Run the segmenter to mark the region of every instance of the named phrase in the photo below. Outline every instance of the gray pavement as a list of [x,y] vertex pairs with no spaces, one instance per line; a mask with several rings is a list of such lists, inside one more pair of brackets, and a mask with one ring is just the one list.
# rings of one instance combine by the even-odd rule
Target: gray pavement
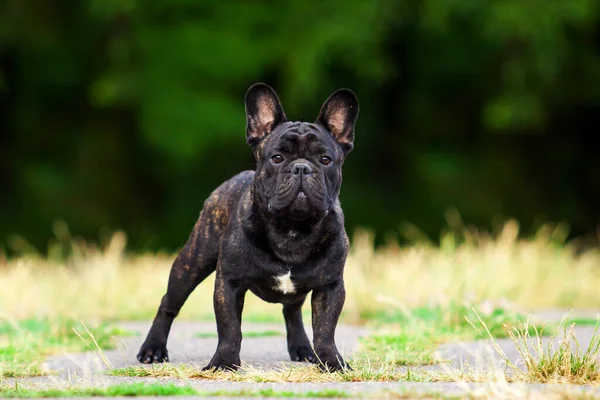
[[[57,355],[48,359],[47,367],[58,373],[46,377],[28,378],[20,381],[38,387],[84,385],[100,386],[133,381],[160,381],[192,386],[203,392],[272,389],[278,391],[301,393],[309,391],[340,390],[358,397],[367,394],[377,397],[385,392],[408,393],[417,397],[425,394],[450,396],[481,395],[496,398],[545,398],[548,391],[586,391],[600,397],[600,388],[546,385],[503,384],[498,382],[471,384],[457,382],[451,383],[377,382],[321,383],[263,383],[168,379],[115,377],[106,375],[107,366],[95,351],[90,353]],[[174,365],[183,364],[201,367],[207,363],[215,350],[217,342],[216,338],[196,338],[196,333],[217,331],[214,323],[176,321],[173,326],[168,348],[171,361]],[[299,364],[289,361],[287,352],[284,327],[280,325],[243,323],[243,331],[273,330],[282,332],[281,336],[243,339],[241,357],[243,363],[263,369],[278,369]],[[412,370],[442,370],[466,364],[474,368],[495,366],[502,368],[499,357],[490,351],[489,340],[445,345],[439,350],[442,357],[450,361],[441,366],[412,368]],[[120,338],[117,349],[103,352],[111,367],[144,366],[136,361],[135,356],[150,326],[150,322],[129,322],[117,324],[140,335],[132,337]],[[343,355],[348,359],[357,351],[359,338],[368,334],[368,330],[363,327],[340,325],[337,331],[336,341]],[[496,341],[512,361],[519,362],[519,356],[509,339]],[[580,326],[576,331],[579,342],[586,348],[593,332],[593,327]],[[564,312],[550,312],[538,316],[545,320],[550,321],[562,318]],[[595,316],[594,312],[589,312],[589,316]],[[310,338],[313,333],[307,329]]]
[[[175,365],[182,364],[203,367],[208,363],[216,348],[217,344],[217,338],[201,338],[194,337],[199,333],[216,333],[216,327],[215,323],[201,322],[180,322],[176,321],[173,326],[168,344],[170,362]],[[244,323],[242,331],[276,331],[281,332],[281,336],[274,336],[243,339],[240,356],[242,361],[257,368],[276,368],[280,369],[300,363],[290,361],[287,349],[284,326],[268,324],[252,324]],[[126,322],[117,325],[130,331],[141,333],[138,337],[120,338],[117,350],[104,351],[103,354],[114,368],[133,366],[151,367],[137,362],[136,355],[150,327],[150,322]],[[52,371],[60,371],[60,375],[64,377],[74,373],[78,375],[100,372],[107,368],[95,353],[84,353],[65,356],[57,356],[49,359],[47,365]],[[363,327],[339,326],[336,333],[336,339],[339,350],[345,357],[350,358],[358,348],[358,339],[366,334],[367,330]],[[313,332],[307,327],[307,334],[311,337]]]

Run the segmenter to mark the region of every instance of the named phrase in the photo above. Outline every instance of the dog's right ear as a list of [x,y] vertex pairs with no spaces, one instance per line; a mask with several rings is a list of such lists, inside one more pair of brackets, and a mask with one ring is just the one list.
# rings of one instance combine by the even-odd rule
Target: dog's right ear
[[246,129],[246,137],[248,144],[254,147],[279,124],[286,121],[286,117],[276,92],[269,86],[263,83],[256,83],[249,88],[245,97],[245,105],[247,122]]

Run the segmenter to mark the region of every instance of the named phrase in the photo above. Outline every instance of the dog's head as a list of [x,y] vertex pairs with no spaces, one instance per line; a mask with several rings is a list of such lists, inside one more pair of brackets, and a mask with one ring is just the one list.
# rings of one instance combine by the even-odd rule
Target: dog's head
[[347,89],[341,89],[333,93],[324,103],[315,123],[288,121],[277,95],[273,89],[266,84],[258,83],[249,88],[245,100],[247,120],[246,135],[247,141],[253,149],[257,163],[254,187],[256,200],[261,208],[276,217],[294,220],[319,219],[326,215],[333,206],[338,196],[342,180],[342,165],[346,155],[353,149],[354,129],[359,110],[358,100],[355,94]]

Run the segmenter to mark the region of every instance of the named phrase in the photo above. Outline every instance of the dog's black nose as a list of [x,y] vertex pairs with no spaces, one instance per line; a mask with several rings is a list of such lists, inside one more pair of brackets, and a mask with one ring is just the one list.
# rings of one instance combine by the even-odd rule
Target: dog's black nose
[[304,163],[298,163],[293,166],[291,170],[293,174],[297,174],[301,173],[305,175],[308,175],[312,173],[312,169],[311,168],[308,164]]

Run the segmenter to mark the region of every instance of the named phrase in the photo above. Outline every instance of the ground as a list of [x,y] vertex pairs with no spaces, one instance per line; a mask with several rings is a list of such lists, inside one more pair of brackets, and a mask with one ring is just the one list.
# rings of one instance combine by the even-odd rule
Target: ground
[[[373,397],[408,398],[462,398],[467,397],[510,398],[538,397],[549,398],[600,398],[600,337],[594,329],[598,322],[600,275],[600,248],[583,251],[566,241],[562,226],[543,226],[534,236],[521,239],[517,222],[509,221],[493,234],[462,226],[455,216],[449,219],[449,229],[436,241],[427,240],[415,227],[405,226],[404,232],[411,243],[401,246],[395,242],[376,248],[369,232],[355,232],[345,270],[347,297],[337,335],[338,347],[355,369],[344,373],[322,374],[312,365],[288,362],[281,305],[266,304],[250,294],[245,301],[241,373],[201,372],[216,348],[212,298],[214,278],[210,277],[193,292],[174,324],[169,344],[171,363],[159,366],[142,366],[135,357],[166,287],[174,253],[128,253],[125,234],[117,233],[99,245],[73,238],[63,224],[55,227],[57,237],[44,254],[27,246],[23,238],[15,239],[17,256],[8,257],[0,252],[0,396],[36,397],[189,395],[251,397]],[[579,310],[569,316],[569,323],[558,323],[572,309]],[[308,306],[305,322],[310,327]]]
[[[145,366],[138,363],[135,357],[151,322],[122,322],[117,325],[137,336],[118,338],[118,349],[98,352],[56,355],[47,359],[47,367],[57,373],[50,376],[8,379],[3,383],[8,387],[16,382],[40,388],[49,387],[104,386],[138,382],[165,384],[169,382],[194,388],[203,393],[220,393],[219,399],[226,393],[252,395],[261,394],[280,396],[300,395],[362,397],[397,394],[412,397],[442,396],[446,398],[496,394],[509,397],[544,396],[549,391],[556,393],[594,393],[600,396],[600,389],[572,385],[550,386],[538,384],[506,383],[422,382],[304,382],[300,383],[280,382],[239,382],[169,377],[136,377],[107,375],[111,370],[131,367],[152,370],[164,368],[163,366]],[[305,368],[305,364],[288,361],[283,325],[275,324],[244,323],[243,330],[250,336],[243,340],[241,358],[247,367],[261,370],[284,371],[295,368]],[[183,366],[188,369],[199,369],[208,362],[216,346],[214,322],[197,322],[175,321],[169,343],[169,348],[172,366]],[[415,375],[421,372],[442,376],[460,368],[461,363],[488,369],[493,365],[489,360],[491,354],[489,339],[471,342],[448,344],[440,346],[439,351],[443,359],[450,362],[435,365],[410,367]],[[336,340],[343,354],[350,360],[360,351],[359,338],[369,336],[371,330],[362,326],[341,325],[337,331]],[[576,335],[582,347],[587,347],[594,334],[594,326],[581,326],[576,328]],[[497,339],[496,344],[505,351],[509,358],[517,362],[520,357],[511,339]],[[538,318],[560,319],[565,313],[558,311],[547,313],[539,313]],[[593,317],[593,312],[578,314]],[[501,365],[496,354],[496,364]],[[397,367],[405,371],[408,367]]]

